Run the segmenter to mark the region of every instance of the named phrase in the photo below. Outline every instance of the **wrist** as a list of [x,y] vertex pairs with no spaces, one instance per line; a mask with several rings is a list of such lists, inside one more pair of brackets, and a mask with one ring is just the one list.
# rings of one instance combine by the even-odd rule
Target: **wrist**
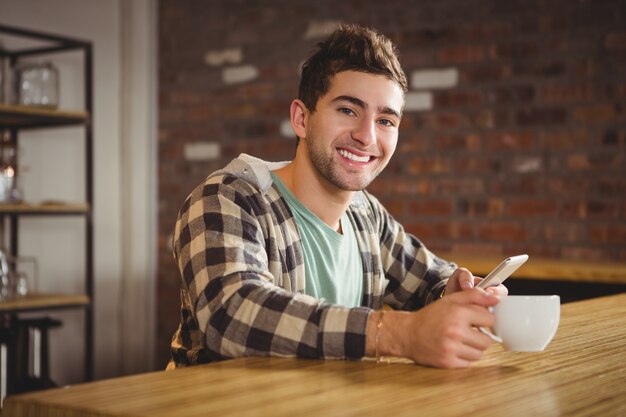
[[394,311],[375,311],[370,314],[367,325],[366,346],[366,356],[373,357],[380,361],[384,357],[404,357],[405,348],[403,346],[405,336],[401,330],[408,328],[406,320],[410,318],[411,313]]
[[[378,353],[380,356],[381,352],[380,339],[381,335],[379,325],[380,321],[384,313],[380,310],[371,312],[368,319],[366,330],[366,347],[365,352],[366,356],[371,357],[375,357]],[[382,322],[380,325],[385,325]]]

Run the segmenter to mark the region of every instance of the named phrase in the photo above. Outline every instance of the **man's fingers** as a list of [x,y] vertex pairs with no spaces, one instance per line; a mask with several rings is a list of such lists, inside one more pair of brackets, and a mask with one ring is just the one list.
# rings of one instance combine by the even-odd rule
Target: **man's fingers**
[[499,296],[490,292],[487,292],[483,289],[477,288],[473,289],[459,292],[451,295],[450,301],[454,301],[463,304],[474,304],[485,307],[493,306],[499,302],[500,298]]
[[[473,333],[464,338],[463,343],[470,348],[478,350],[482,352],[483,351],[490,347],[493,342],[491,338],[475,329],[468,330]],[[482,326],[485,327],[490,327],[488,326]]]
[[486,292],[502,297],[508,295],[508,288],[501,284],[497,286],[495,286],[489,287],[485,289]]
[[485,342],[480,339],[472,339],[471,343],[466,343],[459,341],[455,346],[453,352],[449,351],[447,356],[439,358],[442,361],[437,366],[448,368],[456,368],[469,366],[474,362],[482,358],[484,352],[492,343],[488,337],[476,331],[475,332],[484,337],[490,342]]
[[461,289],[469,289],[474,287],[474,277],[472,273],[468,270],[464,268],[459,268],[457,271],[458,275],[458,279],[459,285]]
[[477,348],[468,344],[464,344],[460,346],[458,358],[465,361],[469,361],[473,362],[481,359],[484,351],[489,345],[484,348]]
[[[470,305],[466,311],[466,321],[469,325],[469,329],[477,327],[492,327],[495,323],[495,318],[494,314],[488,311],[485,307],[477,305]],[[474,333],[473,329],[471,334]]]

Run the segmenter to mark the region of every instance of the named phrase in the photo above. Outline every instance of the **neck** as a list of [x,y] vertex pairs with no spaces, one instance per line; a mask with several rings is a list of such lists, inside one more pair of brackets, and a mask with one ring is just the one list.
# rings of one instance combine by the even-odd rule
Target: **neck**
[[326,224],[333,229],[341,232],[340,225],[340,220],[342,216],[346,211],[352,199],[354,192],[350,191],[339,190],[320,176],[307,158],[298,158],[298,151],[292,163],[274,172],[280,177],[283,182],[305,207],[315,214]]

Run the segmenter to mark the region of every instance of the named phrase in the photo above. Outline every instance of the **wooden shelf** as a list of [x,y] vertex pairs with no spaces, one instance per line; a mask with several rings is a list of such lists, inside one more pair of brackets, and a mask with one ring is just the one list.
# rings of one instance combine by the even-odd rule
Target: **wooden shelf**
[[88,213],[90,208],[88,203],[64,203],[56,202],[54,203],[22,203],[16,204],[0,203],[0,214],[34,214],[43,215],[48,214],[53,215],[68,214],[66,215],[77,214],[83,214]]
[[24,128],[62,126],[81,125],[89,121],[89,114],[84,111],[71,111],[45,108],[15,105],[0,104],[0,127]]
[[88,295],[78,294],[31,294],[26,296],[12,299],[0,302],[0,313],[4,313],[13,312],[11,313],[37,310],[67,308],[88,306],[90,301]]

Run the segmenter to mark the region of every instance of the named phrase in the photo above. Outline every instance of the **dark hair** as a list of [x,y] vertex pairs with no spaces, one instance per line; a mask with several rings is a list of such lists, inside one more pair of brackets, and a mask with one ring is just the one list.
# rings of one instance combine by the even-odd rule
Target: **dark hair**
[[373,74],[382,75],[395,82],[401,87],[405,94],[408,89],[406,76],[400,65],[395,45],[385,36],[369,28],[356,25],[347,25],[343,24],[332,33],[327,40],[319,43],[317,51],[303,64],[299,92],[299,98],[306,106],[309,111],[314,112],[318,99],[329,91],[331,78],[337,73],[349,70]]

